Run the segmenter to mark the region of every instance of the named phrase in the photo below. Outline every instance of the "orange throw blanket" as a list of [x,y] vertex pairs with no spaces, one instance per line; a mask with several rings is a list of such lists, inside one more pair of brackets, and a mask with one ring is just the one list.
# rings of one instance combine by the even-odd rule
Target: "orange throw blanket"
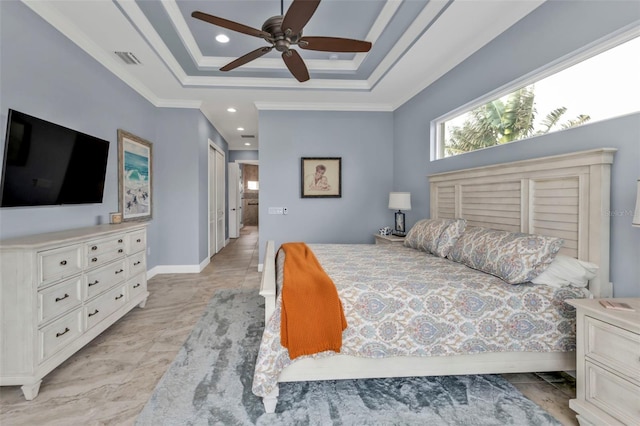
[[304,243],[284,243],[281,247],[285,253],[282,299],[281,322],[281,344],[288,349],[290,359],[294,359],[300,356],[313,354],[329,350],[339,352],[342,344],[342,332],[347,326],[342,305],[335,286],[333,282],[323,269],[309,247]]

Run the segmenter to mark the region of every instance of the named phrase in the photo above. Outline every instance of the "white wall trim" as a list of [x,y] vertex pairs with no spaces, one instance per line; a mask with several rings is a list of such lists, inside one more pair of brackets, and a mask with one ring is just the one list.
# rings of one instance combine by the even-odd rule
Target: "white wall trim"
[[338,103],[313,103],[291,102],[254,102],[255,106],[259,110],[297,111],[345,111],[368,112],[393,112],[394,108],[389,104],[363,103],[352,104]]
[[207,257],[200,263],[199,268],[199,272],[201,272],[206,267],[210,264],[210,257]]
[[157,265],[148,271],[148,280],[158,274],[187,274],[196,273],[196,274],[201,272],[200,265]]

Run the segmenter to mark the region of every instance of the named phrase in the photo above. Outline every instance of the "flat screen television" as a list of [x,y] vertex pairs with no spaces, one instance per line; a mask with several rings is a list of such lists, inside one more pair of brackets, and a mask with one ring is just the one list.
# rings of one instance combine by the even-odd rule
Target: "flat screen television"
[[13,207],[102,203],[109,147],[109,142],[50,122],[10,109],[7,122],[0,193],[0,207]]

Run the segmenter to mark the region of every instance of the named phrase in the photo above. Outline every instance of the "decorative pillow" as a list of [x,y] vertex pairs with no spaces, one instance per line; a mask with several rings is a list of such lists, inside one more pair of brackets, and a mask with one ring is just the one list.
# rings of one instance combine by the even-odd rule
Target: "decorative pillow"
[[429,253],[435,253],[438,247],[439,238],[445,229],[455,221],[451,219],[424,219],[417,222],[410,230],[405,238],[404,245],[408,247],[428,252]]
[[457,241],[447,257],[472,268],[497,276],[510,284],[517,284],[531,281],[543,271],[554,259],[563,244],[563,240],[559,238],[537,235],[495,230],[479,227],[471,227]]
[[588,281],[595,277],[599,268],[596,264],[587,262],[563,255],[557,255],[551,264],[539,275],[530,281],[537,284],[544,284],[553,287],[559,288],[564,286],[585,287],[588,285]]
[[436,250],[433,254],[442,257],[446,257],[455,244],[458,239],[463,233],[466,227],[466,223],[467,223],[465,219],[457,219],[452,222],[449,226],[447,226],[440,236],[437,245]]

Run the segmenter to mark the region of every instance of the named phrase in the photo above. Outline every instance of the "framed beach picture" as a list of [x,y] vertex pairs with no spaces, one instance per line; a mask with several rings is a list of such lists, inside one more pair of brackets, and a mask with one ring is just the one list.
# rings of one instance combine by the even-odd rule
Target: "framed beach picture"
[[132,221],[149,220],[152,216],[152,143],[118,128],[118,180],[119,210],[122,214],[122,221]]
[[303,157],[301,160],[301,198],[341,198],[341,157]]

